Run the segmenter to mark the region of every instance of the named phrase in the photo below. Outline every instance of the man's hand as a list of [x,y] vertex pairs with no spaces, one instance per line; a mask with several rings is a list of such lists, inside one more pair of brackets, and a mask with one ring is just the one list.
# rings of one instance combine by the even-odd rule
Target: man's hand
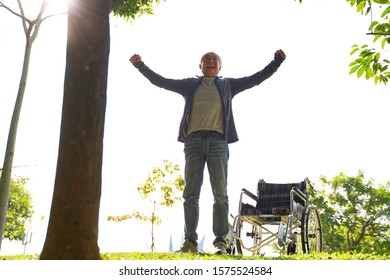
[[140,55],[136,54],[134,54],[134,55],[130,57],[129,61],[133,64],[137,63],[141,61],[142,61],[142,59]]
[[286,56],[284,52],[280,49],[278,50],[274,53],[284,59],[286,58]]

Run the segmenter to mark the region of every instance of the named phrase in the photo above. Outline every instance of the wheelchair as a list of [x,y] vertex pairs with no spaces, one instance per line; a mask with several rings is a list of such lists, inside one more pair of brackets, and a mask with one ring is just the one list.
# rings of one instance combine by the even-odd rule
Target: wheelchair
[[244,188],[240,195],[238,215],[234,217],[230,239],[229,251],[233,254],[237,253],[242,254],[247,251],[253,255],[258,255],[262,254],[261,249],[266,246],[270,246],[277,252],[290,254],[301,253],[322,252],[322,231],[320,218],[319,214],[314,206],[308,202],[308,198],[306,192],[307,185],[312,186],[308,178],[305,178],[302,182],[296,183],[266,183],[263,179],[259,180],[257,188],[257,195]]

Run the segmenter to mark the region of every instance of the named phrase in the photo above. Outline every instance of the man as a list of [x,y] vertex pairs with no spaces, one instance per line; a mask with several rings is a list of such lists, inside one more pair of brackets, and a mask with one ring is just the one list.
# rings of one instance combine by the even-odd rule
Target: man
[[185,239],[180,251],[198,253],[198,241],[197,229],[199,218],[199,199],[203,178],[203,173],[206,162],[207,164],[214,199],[213,212],[213,231],[215,236],[214,245],[218,254],[226,253],[226,237],[229,230],[228,213],[229,209],[227,189],[227,182],[229,151],[228,144],[238,141],[232,110],[232,100],[235,95],[243,91],[259,84],[273,75],[277,70],[286,57],[282,49],[275,52],[274,59],[262,70],[250,76],[239,78],[220,78],[218,74],[221,68],[221,59],[215,52],[208,52],[202,56],[199,66],[204,76],[184,79],[168,79],[156,73],[146,66],[140,55],[134,54],[129,61],[154,85],[180,94],[185,98],[184,112],[180,124],[178,140],[184,143],[185,163],[185,188],[183,194],[184,201]]

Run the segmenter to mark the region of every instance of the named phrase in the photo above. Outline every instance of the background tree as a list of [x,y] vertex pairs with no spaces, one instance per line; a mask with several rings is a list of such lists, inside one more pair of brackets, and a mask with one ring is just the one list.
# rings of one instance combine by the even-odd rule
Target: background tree
[[[354,43],[350,55],[359,55],[354,61],[350,63],[350,74],[356,73],[358,78],[363,77],[374,80],[375,84],[379,83],[383,83],[386,85],[390,78],[390,72],[388,68],[390,64],[389,57],[381,58],[383,52],[371,47],[367,43],[360,46]],[[355,7],[357,12],[370,17],[371,21],[366,34],[374,36],[373,43],[380,43],[381,49],[384,50],[386,46],[390,45],[390,0],[344,0],[349,3],[350,3],[351,7]],[[297,0],[302,4],[303,0]]]
[[[359,46],[356,44],[352,46],[351,56],[357,52],[358,56],[350,65],[351,67],[350,74],[357,72],[356,73],[359,78],[364,76],[367,79],[373,79],[376,85],[378,82],[386,84],[390,78],[390,72],[388,68],[390,64],[389,57],[382,58],[380,55],[384,53],[366,44]],[[371,23],[368,29],[367,35],[373,35],[373,43],[379,43],[382,50],[390,44],[390,0],[347,0],[352,6],[356,6],[358,12],[364,15],[369,15],[371,18]],[[379,18],[376,17],[379,13]]]
[[163,0],[113,0],[112,7],[112,11],[115,16],[123,18],[127,21],[131,21],[136,19],[136,17],[146,14],[153,14],[154,6],[160,4]]
[[355,252],[385,254],[390,254],[389,238],[390,224],[390,181],[385,185],[375,186],[373,179],[366,180],[362,171],[359,171],[356,177],[348,176],[342,173],[329,180],[323,175],[320,179],[321,186],[316,186],[314,191],[310,191],[310,202],[314,204],[320,213],[323,233],[324,251],[331,253],[334,252]]
[[30,58],[33,44],[39,33],[40,27],[43,21],[55,15],[44,15],[49,2],[49,0],[42,0],[39,12],[36,18],[32,20],[27,18],[21,0],[17,0],[18,7],[18,11],[14,10],[11,6],[7,6],[3,1],[0,1],[0,8],[3,8],[21,19],[22,24],[26,39],[25,46],[25,50],[22,71],[16,100],[13,113],[11,120],[10,125],[6,149],[0,182],[0,251],[1,247],[2,238],[4,234],[10,190],[11,179],[12,175],[12,168],[15,150],[15,146],[18,126],[20,114],[22,107],[29,69]]
[[53,197],[47,233],[40,259],[100,259],[98,240],[98,222],[100,203],[103,145],[109,53],[110,49],[109,14],[112,10],[116,15],[137,15],[138,11],[145,13],[142,7],[148,7],[158,1],[148,0],[117,0],[113,2],[106,0],[69,0],[68,11],[68,33],[66,63],[62,117],[58,158]]
[[142,221],[151,223],[151,252],[155,251],[154,225],[160,225],[163,219],[155,214],[159,211],[159,206],[171,207],[175,205],[177,202],[182,200],[182,192],[184,189],[184,178],[180,173],[180,169],[178,165],[174,165],[165,159],[162,167],[154,167],[152,171],[148,175],[146,181],[138,186],[137,190],[142,199],[149,199],[149,204],[150,210],[149,214],[145,214],[140,211],[134,211],[133,213],[120,216],[109,216],[106,220],[111,221],[120,222],[134,218]]
[[17,178],[15,179],[11,179],[11,183],[8,208],[6,220],[6,224],[4,234],[4,239],[19,241],[23,241],[26,230],[26,224],[28,220],[32,218],[33,212],[32,201],[31,194],[26,190],[25,186],[28,180],[27,178]]

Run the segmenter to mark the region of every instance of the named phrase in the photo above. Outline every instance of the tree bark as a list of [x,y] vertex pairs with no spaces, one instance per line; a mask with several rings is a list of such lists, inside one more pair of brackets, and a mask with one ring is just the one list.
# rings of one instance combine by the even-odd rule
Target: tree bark
[[69,4],[67,49],[62,118],[57,166],[53,197],[48,228],[41,259],[100,259],[98,243],[98,223],[100,203],[103,147],[104,123],[105,117],[109,51],[110,47],[109,16],[111,1],[103,0],[71,0]]

